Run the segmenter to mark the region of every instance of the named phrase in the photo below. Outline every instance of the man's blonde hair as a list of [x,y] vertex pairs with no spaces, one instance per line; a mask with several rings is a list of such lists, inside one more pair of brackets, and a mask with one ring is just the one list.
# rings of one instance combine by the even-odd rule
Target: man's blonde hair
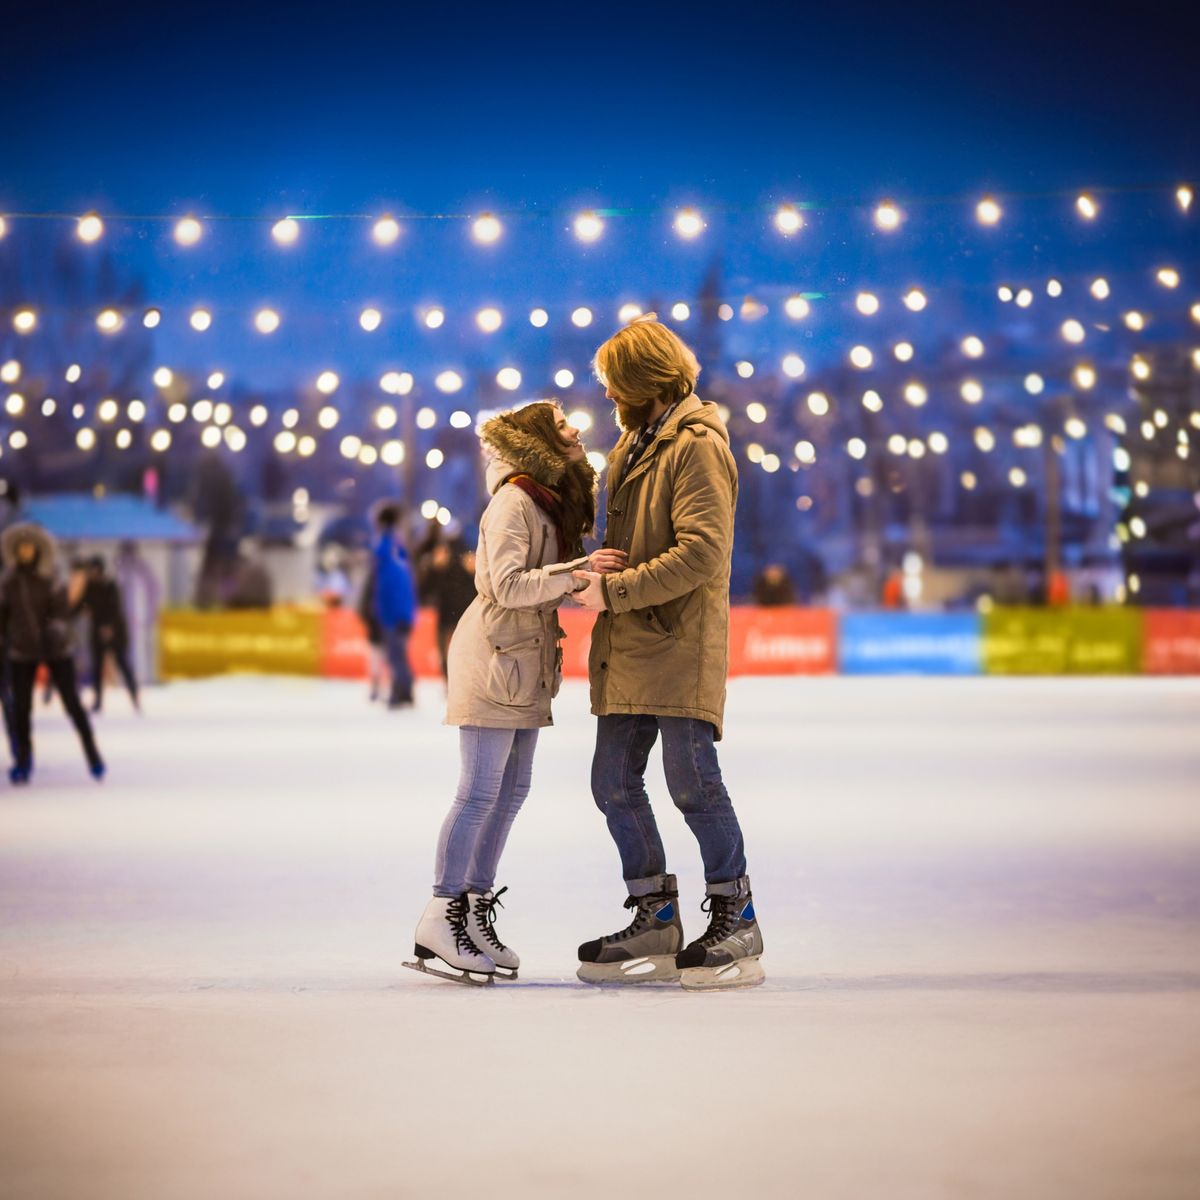
[[701,368],[693,352],[674,332],[658,322],[654,313],[646,313],[621,329],[598,348],[593,359],[593,367],[598,378],[617,400],[632,409],[643,408],[648,411],[660,400],[669,405],[679,402],[694,390]]

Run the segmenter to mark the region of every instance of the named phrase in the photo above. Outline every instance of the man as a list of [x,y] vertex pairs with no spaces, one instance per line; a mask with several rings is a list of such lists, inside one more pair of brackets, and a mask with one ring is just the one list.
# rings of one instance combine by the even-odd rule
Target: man
[[416,599],[412,574],[400,533],[401,509],[395,504],[383,504],[376,514],[378,537],[374,559],[374,595],[375,611],[380,627],[391,679],[391,689],[388,707],[394,709],[413,705],[413,678],[408,655],[408,643],[416,614]]
[[107,656],[112,656],[124,682],[134,708],[140,711],[137,682],[129,658],[129,635],[120,588],[116,580],[108,575],[104,558],[98,555],[87,560],[85,567],[85,580],[82,593],[75,607],[75,612],[86,611],[89,617],[93,691],[93,713],[102,711],[104,680]]
[[[594,366],[624,432],[609,458],[607,546],[627,553],[626,569],[602,575],[580,570],[578,601],[597,612],[589,663],[593,713],[599,717],[591,789],[620,853],[633,921],[625,930],[581,945],[579,978],[596,983],[628,983],[677,979],[688,990],[748,986],[762,981],[762,939],[755,917],[740,827],[722,779],[714,743],[721,738],[728,662],[729,581],[738,476],[727,433],[714,405],[700,400],[693,391],[700,367],[690,349],[650,313],[625,327],[597,350]],[[684,947],[675,876],[666,871],[665,855],[643,780],[650,751],[661,733],[667,788],[701,847],[710,924],[704,935]]]

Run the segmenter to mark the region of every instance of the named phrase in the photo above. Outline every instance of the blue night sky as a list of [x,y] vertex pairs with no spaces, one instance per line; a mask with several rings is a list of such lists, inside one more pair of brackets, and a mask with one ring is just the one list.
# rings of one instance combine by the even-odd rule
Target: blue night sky
[[[730,300],[752,293],[772,305],[772,321],[729,332],[731,353],[782,351],[777,299],[794,289],[823,293],[830,345],[858,286],[898,290],[916,282],[954,298],[941,311],[959,320],[1002,280],[1103,273],[1139,289],[1154,262],[1195,258],[1195,235],[1171,206],[1171,184],[1200,175],[1200,76],[1190,59],[1197,41],[1180,5],[904,5],[376,6],[320,4],[90,7],[44,3],[6,15],[6,104],[0,107],[0,212],[196,213],[261,220],[211,221],[199,247],[177,248],[166,223],[111,219],[101,246],[117,260],[119,281],[140,278],[165,317],[155,336],[154,357],[272,387],[309,378],[326,366],[370,380],[387,367],[583,366],[621,300],[687,300],[717,258]],[[311,222],[290,251],[273,246],[265,219],[288,213],[463,213],[504,212],[507,232],[496,247],[474,246],[462,221],[409,220],[394,248],[375,247],[366,221]],[[24,265],[58,241],[88,255],[64,224],[13,217],[5,251]],[[911,204],[901,233],[881,236],[848,200],[954,198],[952,202]],[[625,208],[594,247],[581,246],[567,230],[568,213],[586,206]],[[1103,219],[1090,228],[1073,219],[1070,189],[1164,185],[1103,199]],[[770,227],[770,205],[786,198],[816,203],[804,232],[786,241]],[[983,230],[971,219],[971,199],[990,190],[1011,196],[1001,230]],[[670,211],[694,202],[709,219],[703,238],[684,244],[669,229]],[[279,308],[285,325],[269,340],[252,333],[249,316],[262,303]],[[505,328],[484,340],[470,318],[486,302],[505,310]],[[447,325],[435,334],[418,327],[413,313],[430,302],[446,306]],[[214,329],[196,336],[183,319],[194,302],[213,308]],[[597,307],[597,325],[578,333],[565,315],[582,302]],[[384,310],[384,328],[369,336],[355,322],[367,302]],[[551,327],[539,335],[523,318],[532,303],[551,309]],[[60,301],[33,270],[31,299],[49,307]],[[821,309],[804,336],[821,344]]]

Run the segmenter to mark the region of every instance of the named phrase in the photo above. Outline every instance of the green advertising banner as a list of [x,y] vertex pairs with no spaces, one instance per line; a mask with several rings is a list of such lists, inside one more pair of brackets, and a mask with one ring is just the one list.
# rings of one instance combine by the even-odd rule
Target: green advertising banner
[[164,613],[160,625],[160,672],[164,679],[208,676],[231,672],[314,675],[320,671],[322,613],[297,609],[279,608],[275,609],[216,612],[177,610]]
[[1137,674],[1141,670],[1142,612],[1131,608],[1075,608],[1055,609],[997,608],[983,616],[983,673],[1003,675],[1064,675]]

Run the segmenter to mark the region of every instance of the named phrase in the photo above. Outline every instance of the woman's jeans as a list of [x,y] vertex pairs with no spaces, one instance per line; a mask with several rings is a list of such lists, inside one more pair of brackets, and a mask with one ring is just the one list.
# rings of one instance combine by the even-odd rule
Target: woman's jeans
[[534,753],[538,735],[538,729],[501,729],[464,726],[460,728],[461,775],[455,799],[443,823],[438,842],[435,870],[434,896],[455,897],[466,891],[481,893],[493,889],[497,869],[511,826],[529,791]]
[[666,873],[665,852],[645,787],[644,775],[651,750],[661,732],[665,775],[669,793],[699,844],[707,885],[736,881],[747,873],[742,833],[722,778],[715,747],[713,724],[699,719],[638,714],[614,714],[598,717],[597,740],[592,770],[593,797],[618,848],[626,883],[645,881]]

